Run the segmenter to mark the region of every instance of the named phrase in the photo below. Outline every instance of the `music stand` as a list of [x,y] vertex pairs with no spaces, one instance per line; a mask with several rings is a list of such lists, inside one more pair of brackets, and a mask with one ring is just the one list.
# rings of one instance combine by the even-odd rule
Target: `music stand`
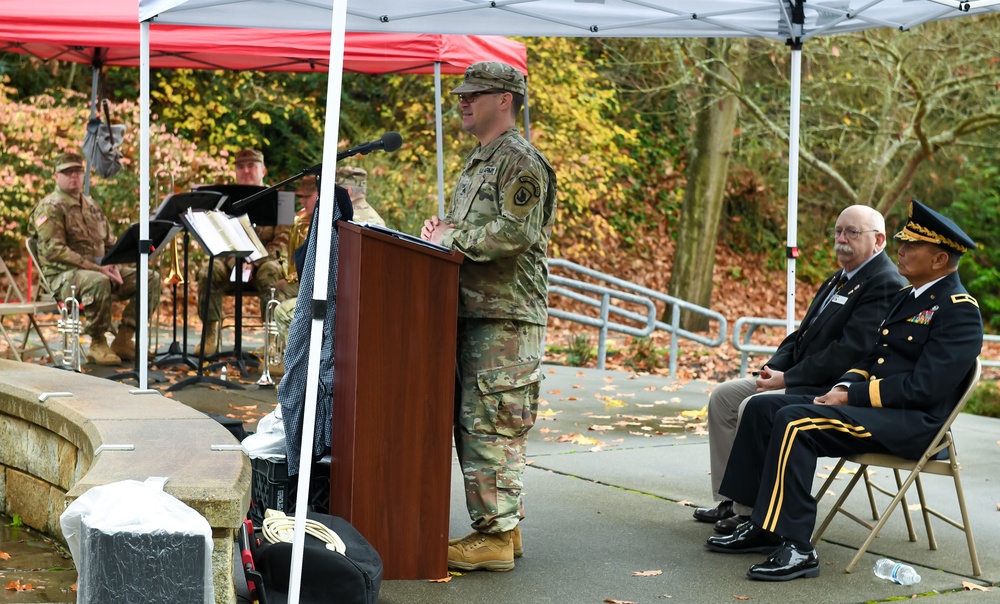
[[173,339],[166,352],[155,355],[150,364],[154,367],[169,366],[184,364],[193,369],[198,369],[197,363],[187,351],[188,349],[189,273],[188,268],[190,235],[180,218],[181,214],[188,209],[201,210],[216,210],[221,204],[225,196],[220,192],[204,190],[168,195],[152,215],[152,220],[168,220],[181,227],[184,231],[183,296],[183,321],[182,344],[177,341],[177,283],[172,283],[173,317]]
[[[243,259],[253,254],[253,250],[223,250],[215,249],[205,241],[186,214],[182,214],[180,218],[188,232],[192,233],[201,246],[209,255],[205,303],[208,304],[211,297],[214,266],[214,260],[218,257],[233,257],[237,259],[237,266],[241,268]],[[203,321],[200,350],[197,375],[190,377],[170,386],[167,390],[168,392],[178,390],[194,383],[207,382],[231,389],[244,390],[243,386],[236,383],[205,374],[206,365],[205,360],[205,344],[208,327],[208,321]],[[237,281],[237,295],[241,295],[242,280],[240,277]],[[228,363],[223,362],[216,362],[207,367],[214,368]],[[239,362],[244,376],[245,374],[245,364],[240,357]],[[240,301],[237,298],[237,314],[239,317]],[[237,337],[237,347],[240,341]]]
[[[245,213],[253,224],[257,226],[274,226],[278,224],[278,191],[261,186],[251,185],[222,184],[218,185],[207,185],[196,187],[196,192],[218,192],[224,197],[218,209],[230,215],[237,216]],[[256,198],[260,202],[244,207],[234,208],[234,204],[246,198],[264,191],[268,192]]]
[[[102,266],[114,264],[136,264],[136,301],[135,310],[137,331],[139,320],[139,297],[148,295],[148,284],[139,278],[138,263],[141,262],[142,252],[140,248],[140,225],[136,223],[131,225],[115,244],[98,262]],[[170,240],[181,228],[170,221],[152,220],[149,223],[149,242],[151,247],[149,251],[150,259],[160,250],[163,243]],[[129,379],[139,380],[139,362],[140,338],[135,337],[135,354],[134,367],[133,371],[119,372],[106,377],[117,382]],[[147,378],[152,382],[162,382],[166,379],[159,375],[155,375],[151,372]]]

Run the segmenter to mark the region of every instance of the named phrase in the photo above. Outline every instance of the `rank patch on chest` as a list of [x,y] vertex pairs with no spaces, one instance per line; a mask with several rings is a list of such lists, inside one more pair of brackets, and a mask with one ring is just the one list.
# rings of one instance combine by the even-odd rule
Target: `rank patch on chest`
[[908,322],[923,325],[927,325],[930,323],[934,313],[938,308],[936,305],[935,307],[923,311],[905,320]]
[[478,169],[477,174],[484,174],[493,175],[497,174],[497,166],[483,166]]

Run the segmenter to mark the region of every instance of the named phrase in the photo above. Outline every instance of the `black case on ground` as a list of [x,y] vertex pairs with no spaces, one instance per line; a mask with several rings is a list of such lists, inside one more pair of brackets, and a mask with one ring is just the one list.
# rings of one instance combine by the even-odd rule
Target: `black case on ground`
[[[327,549],[322,541],[309,535],[305,538],[300,596],[300,604],[377,604],[383,568],[381,557],[361,534],[348,522],[338,517],[309,511],[307,517],[329,527],[341,537],[346,547],[346,555]],[[258,549],[255,556],[256,567],[263,575],[268,604],[286,604],[291,565],[292,543],[278,543],[272,544],[265,542]]]

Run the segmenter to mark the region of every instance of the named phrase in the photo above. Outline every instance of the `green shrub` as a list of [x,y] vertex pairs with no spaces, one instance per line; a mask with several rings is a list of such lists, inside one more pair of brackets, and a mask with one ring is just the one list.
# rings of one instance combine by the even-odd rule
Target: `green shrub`
[[977,415],[1000,418],[1000,388],[995,381],[980,381],[967,402],[964,412]]
[[660,367],[662,362],[662,356],[656,348],[654,342],[648,337],[634,338],[629,342],[624,365],[632,370],[650,372]]
[[591,343],[590,335],[584,334],[577,334],[570,337],[567,349],[567,354],[566,361],[568,365],[580,367],[585,366],[593,360],[595,356],[595,352]]

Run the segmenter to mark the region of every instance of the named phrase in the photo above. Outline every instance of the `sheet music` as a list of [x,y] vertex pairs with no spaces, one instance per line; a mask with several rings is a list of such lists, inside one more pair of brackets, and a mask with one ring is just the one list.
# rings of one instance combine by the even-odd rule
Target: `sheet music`
[[267,251],[251,226],[247,216],[231,217],[220,211],[194,212],[189,210],[186,214],[188,221],[211,255],[216,255],[230,251],[251,252],[246,261],[252,262],[268,255]]
[[403,240],[439,251],[450,253],[451,249],[445,246],[421,239],[403,232],[398,231],[373,223],[348,221],[354,224]]

